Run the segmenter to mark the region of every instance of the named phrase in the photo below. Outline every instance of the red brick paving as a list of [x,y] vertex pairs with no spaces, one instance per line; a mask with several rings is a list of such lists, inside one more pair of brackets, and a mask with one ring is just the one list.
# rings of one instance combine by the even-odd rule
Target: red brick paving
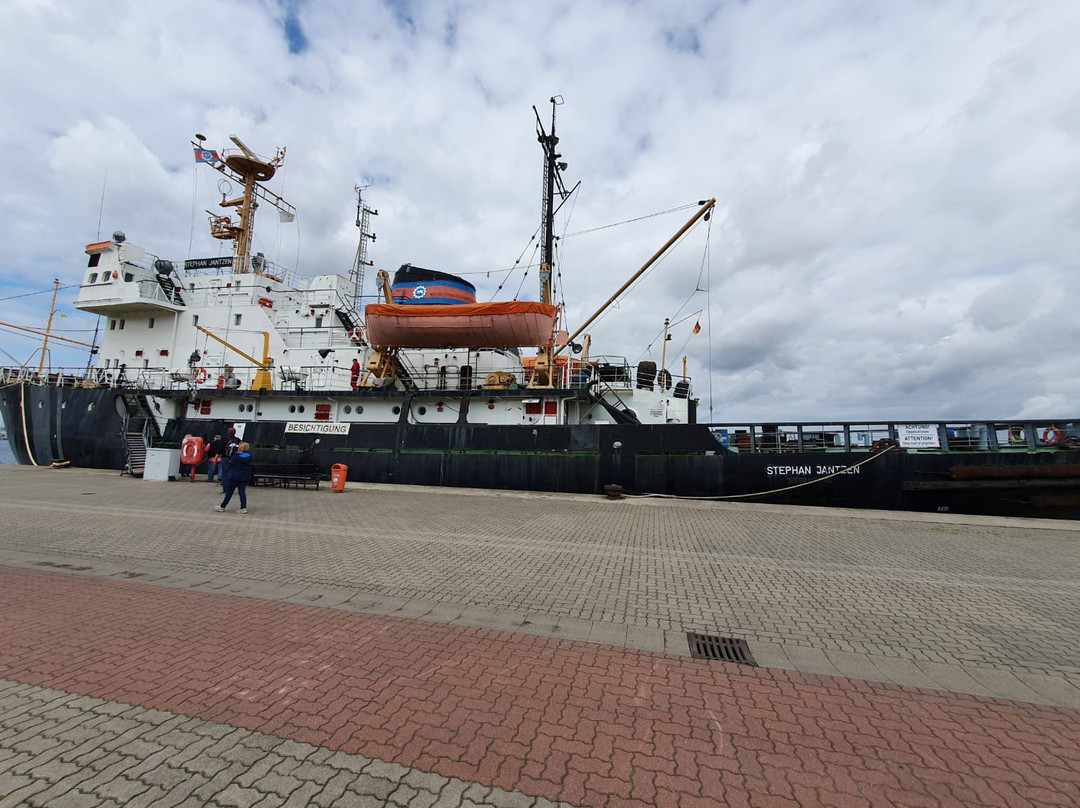
[[1048,707],[704,661],[597,645],[104,580],[0,567],[0,677],[197,717],[499,787],[596,808],[643,806],[791,808],[798,806],[1080,806],[1080,713]]

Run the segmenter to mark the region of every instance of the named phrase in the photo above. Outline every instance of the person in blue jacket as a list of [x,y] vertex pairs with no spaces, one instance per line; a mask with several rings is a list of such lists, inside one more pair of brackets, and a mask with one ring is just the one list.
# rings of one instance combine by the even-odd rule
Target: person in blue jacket
[[236,451],[232,458],[224,477],[224,499],[216,509],[219,512],[224,512],[233,495],[234,491],[238,493],[240,505],[239,513],[244,514],[248,513],[246,494],[246,487],[251,478],[252,466],[252,457],[249,444],[241,441],[236,447]]

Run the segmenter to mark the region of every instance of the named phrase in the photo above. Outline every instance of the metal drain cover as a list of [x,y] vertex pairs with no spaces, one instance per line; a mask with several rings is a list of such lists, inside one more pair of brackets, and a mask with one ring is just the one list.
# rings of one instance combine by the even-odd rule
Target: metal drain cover
[[744,639],[689,632],[687,636],[690,651],[693,658],[725,661],[757,666]]

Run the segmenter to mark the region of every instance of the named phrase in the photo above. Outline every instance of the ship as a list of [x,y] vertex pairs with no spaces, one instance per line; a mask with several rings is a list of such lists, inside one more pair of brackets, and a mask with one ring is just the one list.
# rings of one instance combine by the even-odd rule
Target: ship
[[[198,160],[243,190],[209,215],[210,235],[232,244],[229,255],[173,262],[130,242],[122,232],[85,246],[86,265],[74,306],[102,318],[103,331],[90,369],[0,367],[0,406],[10,448],[20,464],[112,469],[138,477],[146,472],[148,452],[177,451],[186,436],[213,437],[232,427],[252,446],[257,465],[315,468],[324,476],[336,467],[347,481],[591,494],[615,499],[642,496],[737,502],[1060,518],[1080,518],[1080,418],[1038,419],[863,421],[796,420],[782,423],[700,423],[692,378],[666,360],[636,362],[594,352],[587,329],[606,305],[570,333],[563,308],[554,302],[554,212],[567,197],[553,101],[549,123],[533,108],[543,161],[538,300],[477,302],[475,286],[459,275],[407,264],[374,274],[377,302],[362,304],[373,211],[357,190],[359,245],[348,276],[332,273],[303,277],[251,249],[257,207],[272,207],[287,221],[296,209],[265,186],[285,161],[284,148],[265,158],[231,135],[235,149],[208,150],[201,135],[191,142]],[[716,200],[698,202],[692,216],[607,302],[614,300],[684,234],[710,216]]]

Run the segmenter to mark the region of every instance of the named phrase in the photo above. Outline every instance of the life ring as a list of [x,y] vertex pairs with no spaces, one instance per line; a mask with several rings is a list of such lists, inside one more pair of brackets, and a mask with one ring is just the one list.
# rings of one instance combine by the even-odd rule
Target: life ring
[[356,343],[362,342],[362,330],[358,327],[353,327],[350,331],[348,336],[351,342]]
[[202,384],[207,380],[208,376],[208,372],[204,367],[200,367],[195,370],[193,377],[194,382],[197,384]]
[[1042,441],[1047,444],[1056,445],[1061,441],[1062,435],[1062,431],[1055,426],[1049,426],[1042,433]]

